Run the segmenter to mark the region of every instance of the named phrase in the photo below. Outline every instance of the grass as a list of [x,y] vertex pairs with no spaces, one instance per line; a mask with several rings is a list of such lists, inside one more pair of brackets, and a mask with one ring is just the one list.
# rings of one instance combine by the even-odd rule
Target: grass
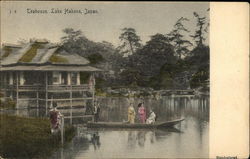
[[65,58],[59,56],[55,54],[54,54],[50,57],[49,61],[51,62],[60,63],[68,63],[68,60]]
[[35,43],[34,44],[33,43],[31,47],[19,60],[19,62],[29,62],[36,56],[38,48],[39,49],[45,48],[40,44],[36,43]]
[[4,47],[4,51],[6,52],[2,55],[2,58],[8,57],[12,50],[12,49],[8,47]]
[[[35,118],[21,117],[6,115],[0,115],[0,156],[7,158],[47,158],[52,155],[55,150],[61,146],[60,133],[56,135],[52,135],[50,131],[50,121],[46,118]],[[74,127],[65,127],[65,142],[69,141],[73,138],[75,131]]]

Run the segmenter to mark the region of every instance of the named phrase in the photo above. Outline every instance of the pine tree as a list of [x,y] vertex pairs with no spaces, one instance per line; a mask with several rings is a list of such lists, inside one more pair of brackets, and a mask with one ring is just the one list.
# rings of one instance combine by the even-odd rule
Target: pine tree
[[179,59],[181,59],[181,57],[185,56],[189,51],[188,47],[192,46],[192,43],[189,41],[184,39],[184,35],[183,34],[188,32],[190,31],[186,29],[183,24],[184,21],[190,21],[186,18],[181,17],[181,18],[177,20],[176,24],[174,25],[174,29],[168,34],[167,35],[167,36],[169,40],[173,45],[175,49],[175,51]]
[[136,33],[135,29],[133,28],[123,28],[122,31],[123,31],[119,38],[123,43],[122,44],[119,48],[122,49],[126,48],[125,49],[124,53],[126,53],[130,52],[130,54],[134,54],[137,49],[141,47],[140,41],[141,41],[139,36]]
[[195,41],[197,45],[198,46],[202,46],[204,41],[205,41],[204,33],[205,31],[204,25],[206,24],[206,17],[199,17],[201,16],[197,13],[195,12],[193,13],[196,18],[197,18],[197,22],[196,27],[197,25],[197,30],[196,30],[194,35],[191,35],[191,36]]

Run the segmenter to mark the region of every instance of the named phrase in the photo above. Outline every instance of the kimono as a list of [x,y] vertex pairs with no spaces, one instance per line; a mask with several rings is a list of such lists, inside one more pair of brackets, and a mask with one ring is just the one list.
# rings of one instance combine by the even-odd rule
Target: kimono
[[156,116],[154,112],[152,111],[151,111],[149,116],[146,122],[147,124],[151,124],[155,123]]
[[129,106],[128,111],[128,122],[132,124],[134,123],[135,117],[135,110],[133,106]]
[[53,133],[59,130],[60,122],[61,113],[56,109],[52,109],[51,111],[50,109],[49,116],[50,114],[51,128],[51,132]]
[[138,111],[139,117],[141,123],[145,123],[146,119],[146,110],[144,106],[140,106],[142,107],[139,107]]

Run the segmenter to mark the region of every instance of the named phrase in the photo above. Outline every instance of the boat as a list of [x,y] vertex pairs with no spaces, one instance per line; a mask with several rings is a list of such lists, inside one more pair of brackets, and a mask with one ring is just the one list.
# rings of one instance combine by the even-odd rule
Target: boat
[[184,118],[180,118],[182,119],[178,119],[164,122],[157,122],[153,124],[146,124],[138,123],[130,124],[126,122],[88,122],[87,124],[87,128],[121,128],[144,129],[148,129],[165,128],[172,127],[177,124],[184,120]]

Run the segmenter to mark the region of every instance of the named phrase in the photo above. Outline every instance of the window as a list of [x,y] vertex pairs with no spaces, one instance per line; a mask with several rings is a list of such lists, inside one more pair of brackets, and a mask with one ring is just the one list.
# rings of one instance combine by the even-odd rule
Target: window
[[53,72],[53,84],[61,84],[61,73],[59,72]]

